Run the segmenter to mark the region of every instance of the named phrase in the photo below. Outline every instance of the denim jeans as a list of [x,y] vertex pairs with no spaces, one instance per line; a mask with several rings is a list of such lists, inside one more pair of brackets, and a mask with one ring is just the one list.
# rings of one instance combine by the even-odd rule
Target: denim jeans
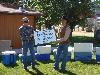
[[61,63],[62,61],[61,68],[63,70],[65,70],[67,59],[66,61],[68,52],[68,48],[67,44],[62,44],[64,45],[59,45],[57,50],[57,54],[56,54],[54,67],[57,68],[59,68],[59,64],[61,56],[60,58],[61,53],[62,54],[62,58]]
[[24,68],[27,68],[28,64],[27,61],[28,63],[29,59],[27,57],[28,48],[30,50],[31,58],[32,67],[36,66],[35,65],[35,54],[33,41],[26,41],[28,40],[24,41],[23,42],[22,46],[23,44],[23,54],[22,52],[23,56],[23,60]]

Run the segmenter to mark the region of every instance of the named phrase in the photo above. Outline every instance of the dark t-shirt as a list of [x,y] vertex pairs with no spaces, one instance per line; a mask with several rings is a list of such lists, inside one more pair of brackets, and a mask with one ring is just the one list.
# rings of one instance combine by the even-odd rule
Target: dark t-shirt
[[32,26],[28,25],[26,26],[22,25],[19,29],[21,38],[23,40],[30,40],[30,35],[34,33],[33,30]]

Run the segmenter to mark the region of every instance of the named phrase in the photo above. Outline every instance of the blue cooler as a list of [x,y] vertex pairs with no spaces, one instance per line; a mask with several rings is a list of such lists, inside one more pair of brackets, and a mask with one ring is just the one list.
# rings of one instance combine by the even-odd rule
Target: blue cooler
[[74,60],[77,61],[88,61],[92,60],[92,55],[93,47],[93,43],[74,43]]
[[16,64],[16,52],[14,51],[6,51],[2,52],[2,63],[5,65],[12,65]]
[[77,61],[88,61],[92,60],[92,53],[90,52],[74,52],[74,60]]
[[46,61],[50,60],[50,54],[39,54],[35,53],[35,56],[36,60],[41,61]]
[[96,61],[100,61],[100,55],[97,55],[96,53]]
[[100,47],[96,47],[96,61],[100,61]]

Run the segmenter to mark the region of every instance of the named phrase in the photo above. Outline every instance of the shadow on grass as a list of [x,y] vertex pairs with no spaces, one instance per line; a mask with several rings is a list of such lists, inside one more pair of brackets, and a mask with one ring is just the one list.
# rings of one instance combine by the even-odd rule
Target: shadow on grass
[[0,54],[0,64],[2,61],[2,56]]
[[54,63],[54,60],[50,60],[52,59],[48,60],[44,61],[46,60],[38,61],[44,64],[53,63]]
[[72,59],[68,61],[72,62],[76,62],[75,61],[74,59]]
[[81,60],[77,60],[71,59],[70,62],[74,62],[79,61],[82,63],[87,64],[95,64],[93,65],[97,64],[100,65],[100,61],[96,61],[95,59],[89,60],[91,61]]
[[66,70],[64,71],[59,70],[58,72],[62,73],[63,74],[72,75],[76,75],[76,74]]
[[96,65],[94,64],[100,65],[100,62],[99,62],[94,59],[90,61],[81,61],[82,63],[90,65],[88,64],[91,64]]
[[35,62],[35,65],[41,65],[37,62]]
[[36,68],[32,69],[36,71],[36,73],[32,72],[34,71],[26,70],[26,71],[32,75],[45,75],[43,73]]
[[5,67],[13,68],[19,66],[17,63],[16,64],[8,65],[6,65],[4,64]]

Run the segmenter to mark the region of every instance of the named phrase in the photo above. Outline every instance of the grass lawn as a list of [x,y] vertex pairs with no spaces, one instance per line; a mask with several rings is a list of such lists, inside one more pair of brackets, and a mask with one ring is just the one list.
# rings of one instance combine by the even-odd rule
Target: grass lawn
[[19,61],[21,60],[17,60],[17,64],[12,66],[4,66],[1,62],[0,65],[0,75],[100,75],[100,62],[96,62],[95,60],[95,56],[94,56],[92,61],[87,62],[75,61],[72,60],[67,63],[66,64],[67,71],[65,72],[58,71],[53,69],[54,62],[54,58],[53,55],[51,55],[50,59],[51,57],[50,61],[39,61],[41,62],[37,61],[36,65],[36,69],[33,70],[30,65],[29,67],[29,71],[27,71],[23,70],[23,64]]
[[[39,61],[41,62],[37,61],[36,64],[36,69],[32,69],[30,65],[29,67],[29,71],[27,71],[23,70],[23,65],[18,58],[17,61],[16,65],[8,66],[4,66],[1,61],[1,58],[0,61],[0,75],[100,75],[100,62],[96,62],[95,57],[95,53],[93,56],[93,60],[86,62],[78,61],[74,61],[73,58],[73,53],[72,56],[72,60],[67,62],[66,65],[67,71],[65,72],[58,71],[53,69],[54,62],[54,58],[52,54],[51,53],[50,60],[51,61]],[[76,37],[72,37],[71,45],[73,46],[73,43],[78,42],[89,42],[94,43],[94,38],[92,37],[85,37],[81,36],[83,37],[77,36],[78,37],[74,36]],[[94,46],[98,46],[99,45],[100,47],[100,44],[94,44]]]

